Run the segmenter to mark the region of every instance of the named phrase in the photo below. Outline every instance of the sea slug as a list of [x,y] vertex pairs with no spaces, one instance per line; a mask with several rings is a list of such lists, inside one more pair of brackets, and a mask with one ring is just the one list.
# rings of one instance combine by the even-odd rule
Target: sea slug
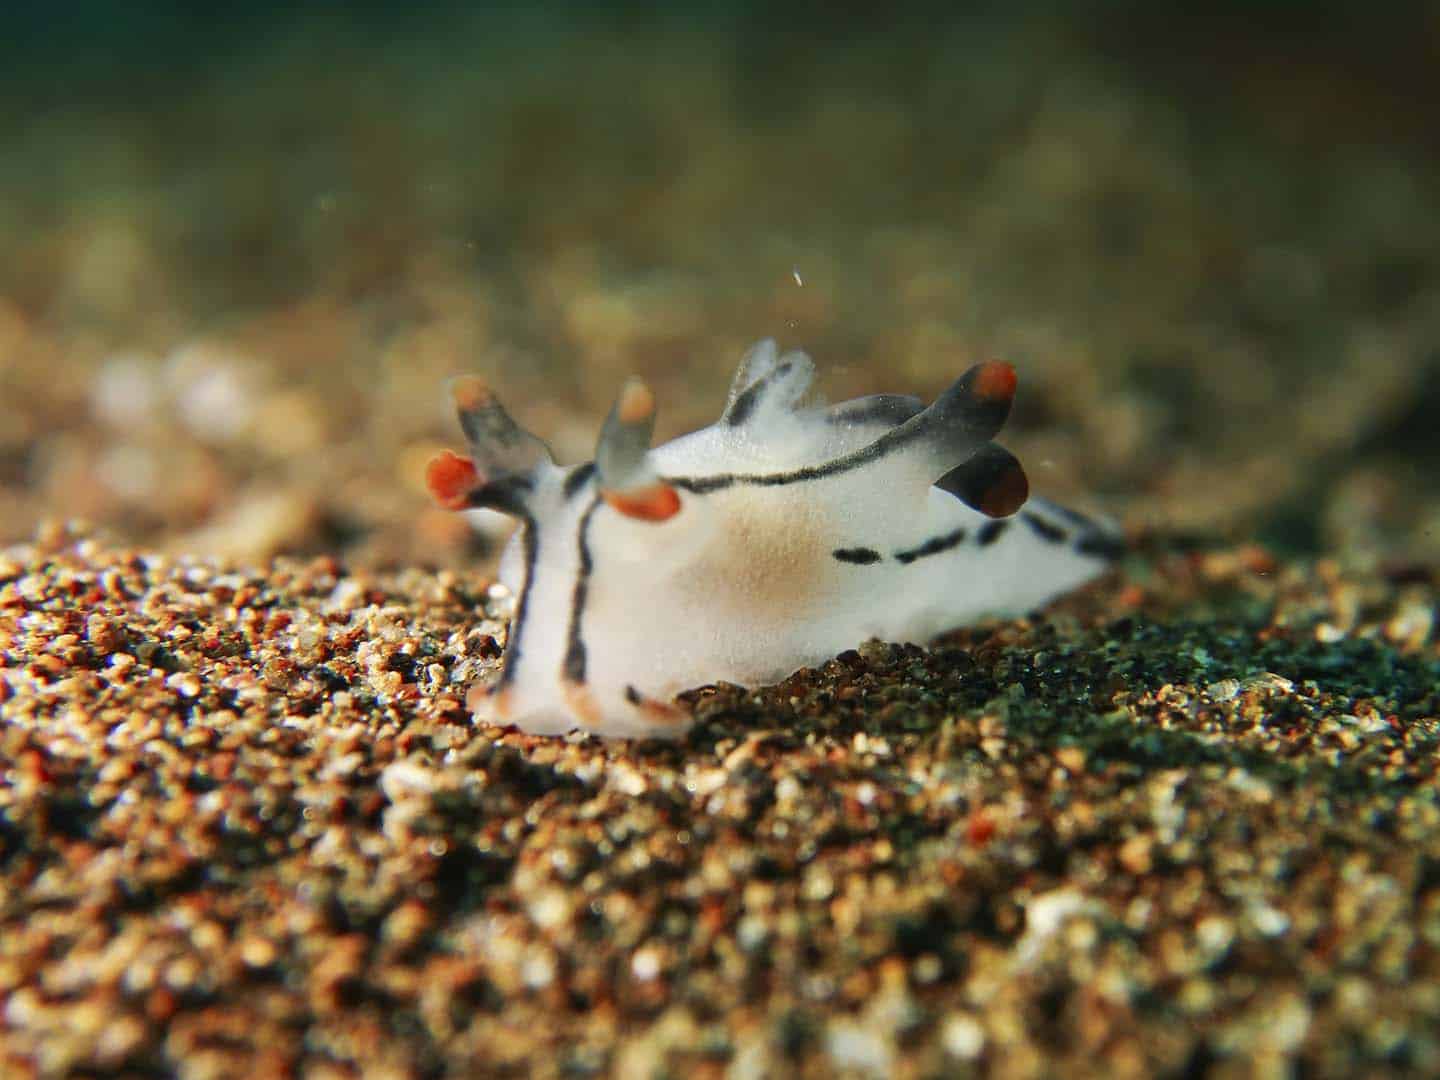
[[922,642],[984,614],[1025,612],[1095,576],[1117,552],[1115,533],[1075,511],[1028,496],[1028,481],[1016,458],[992,441],[1008,417],[1016,385],[1014,368],[997,360],[974,365],[930,405],[907,395],[873,395],[829,406],[804,401],[815,368],[803,352],[781,354],[769,339],[751,348],[736,373],[724,412],[716,423],[652,449],[655,397],[638,378],[626,382],[601,431],[593,462],[560,467],[543,441],[517,425],[478,376],[460,377],[450,385],[471,456],[443,452],[430,463],[426,483],[447,509],[496,509],[520,522],[501,561],[500,578],[516,598],[501,675],[477,714],[534,733],[554,734],[578,728],[608,736],[676,736],[688,729],[692,715],[672,700],[679,691],[720,681],[751,685],[773,682],[872,638]]

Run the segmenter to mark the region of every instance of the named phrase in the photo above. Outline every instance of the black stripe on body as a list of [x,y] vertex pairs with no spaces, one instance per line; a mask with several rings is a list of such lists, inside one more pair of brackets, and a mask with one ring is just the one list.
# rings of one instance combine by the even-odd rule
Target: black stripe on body
[[521,522],[521,544],[524,578],[507,637],[504,663],[501,674],[495,685],[497,690],[512,682],[522,654],[521,642],[529,607],[529,600],[535,576],[535,565],[538,557],[539,543],[538,531],[534,517],[526,510],[517,506],[507,508],[506,512],[516,516]]
[[1071,525],[1082,530],[1100,532],[1094,520],[1080,512],[1057,503],[1052,503],[1046,500],[1046,511],[1052,511],[1062,518]]
[[893,557],[902,564],[908,564],[922,558],[938,554],[956,547],[965,540],[967,533],[966,528],[959,528],[951,532],[934,537],[913,548],[895,552]]
[[1036,535],[1050,543],[1057,544],[1064,542],[1070,537],[1066,530],[1036,515],[1027,512],[1020,516]]
[[[1074,549],[1082,555],[1112,561],[1121,557],[1125,551],[1125,543],[1122,537],[1097,524],[1090,516],[1063,505],[1046,501],[1045,512],[1054,515],[1073,527],[1077,535],[1074,540]],[[1063,535],[1055,540],[1064,539]]]
[[1096,532],[1080,537],[1075,546],[1077,551],[1085,555],[1110,560],[1118,559],[1126,552],[1123,538],[1102,532]]
[[794,361],[786,361],[778,365],[757,379],[736,397],[724,414],[723,420],[728,426],[737,427],[747,422],[760,402],[777,380],[782,379],[794,369]]
[[[756,474],[726,473],[695,477],[661,477],[666,483],[699,496],[734,486],[782,486],[836,476],[880,460],[916,442],[929,439],[960,460],[976,453],[1002,425],[1010,408],[1010,400],[994,401],[974,395],[972,384],[980,370],[979,366],[969,371],[927,407],[862,448],[821,463],[784,472]],[[751,391],[787,371],[788,365],[782,364],[739,396],[727,414],[727,418]],[[740,407],[742,412],[755,408],[751,404]]]
[[568,473],[563,483],[563,495],[566,500],[572,499],[580,492],[593,476],[596,470],[596,464],[592,461],[578,466]]
[[997,541],[1008,529],[1010,525],[1010,520],[991,520],[982,525],[977,534],[977,542],[980,547],[986,547]]
[[526,520],[525,499],[534,492],[535,486],[533,478],[526,476],[506,476],[471,491],[466,497],[466,508],[481,508],[493,510],[521,520]]
[[835,425],[862,425],[883,423],[889,426],[897,426],[924,410],[924,403],[917,397],[893,394],[877,394],[841,403],[830,408],[825,414],[826,422]]
[[893,430],[864,448],[817,465],[802,467],[791,471],[763,474],[738,474],[728,473],[697,477],[661,477],[666,483],[696,495],[702,495],[736,486],[783,486],[835,476],[878,461],[928,433],[921,429],[907,430],[903,427]]
[[728,426],[739,426],[745,423],[753,412],[759,399],[759,382],[752,384],[737,397],[725,414],[724,421]]
[[586,676],[587,652],[582,633],[582,619],[588,596],[588,586],[593,567],[593,560],[588,541],[588,533],[591,520],[601,502],[598,497],[593,499],[580,517],[577,528],[577,562],[576,577],[573,589],[570,619],[567,631],[567,648],[563,666],[564,677],[575,683],[584,683]]
[[858,547],[837,549],[832,552],[833,557],[839,561],[859,565],[870,565],[881,561],[882,557],[879,552],[869,548]]

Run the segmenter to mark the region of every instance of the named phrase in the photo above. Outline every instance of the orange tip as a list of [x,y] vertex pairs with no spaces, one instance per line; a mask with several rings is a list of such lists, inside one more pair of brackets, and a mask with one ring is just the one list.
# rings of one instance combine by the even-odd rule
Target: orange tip
[[632,379],[626,383],[621,392],[618,403],[617,412],[618,420],[627,425],[634,425],[647,420],[654,415],[656,408],[655,397],[647,385],[638,379]]
[[1014,397],[1018,380],[1014,368],[1009,364],[1002,361],[989,361],[982,364],[977,368],[972,387],[975,396],[987,402],[996,402],[1007,401]]
[[668,520],[680,510],[681,502],[677,492],[672,486],[658,481],[642,488],[622,490],[602,490],[601,496],[608,505],[623,515],[638,520],[658,522]]
[[462,412],[472,412],[481,410],[489,406],[493,400],[493,394],[484,379],[476,375],[466,375],[455,378],[451,383],[450,390],[453,401]]
[[425,478],[426,486],[439,505],[450,510],[462,510],[468,508],[470,495],[480,484],[480,477],[473,460],[458,455],[449,450],[444,450],[428,462]]

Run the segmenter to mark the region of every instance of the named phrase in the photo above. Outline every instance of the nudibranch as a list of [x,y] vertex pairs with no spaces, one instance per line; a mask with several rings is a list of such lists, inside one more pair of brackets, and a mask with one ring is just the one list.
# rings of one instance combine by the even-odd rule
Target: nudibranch
[[928,406],[915,397],[883,394],[826,406],[804,400],[815,370],[809,357],[764,340],[739,364],[722,417],[712,425],[652,449],[655,397],[638,378],[625,383],[602,429],[592,463],[558,466],[544,441],[518,426],[479,377],[458,377],[450,386],[471,456],[443,452],[428,465],[427,486],[441,505],[452,510],[490,509],[516,518],[520,525],[501,558],[500,579],[515,597],[502,671],[476,716],[543,735],[581,729],[609,736],[677,736],[692,722],[690,712],[673,701],[678,692],[715,682],[765,685],[871,639],[923,642],[982,615],[1024,613],[1095,576],[1117,552],[1117,535],[1074,511],[1028,496],[1028,479],[1015,457],[992,441],[1008,417],[1016,386],[1014,368],[997,360],[973,366]]

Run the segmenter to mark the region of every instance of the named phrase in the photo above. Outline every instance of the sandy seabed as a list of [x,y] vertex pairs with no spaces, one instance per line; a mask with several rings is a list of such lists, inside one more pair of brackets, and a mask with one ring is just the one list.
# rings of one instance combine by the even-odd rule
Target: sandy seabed
[[0,557],[0,755],[0,986],[6,1073],[238,1075],[949,1075],[980,1067],[1000,1075],[1131,1075],[1191,1071],[1433,1072],[1440,1067],[1440,803],[1433,582],[1407,574],[1348,577],[1330,563],[1282,567],[1255,547],[1144,557],[1144,584],[1121,572],[1034,620],[991,624],[952,635],[933,650],[873,643],[758,693],[720,685],[687,695],[698,725],[677,745],[538,738],[469,723],[464,690],[495,672],[505,628],[484,614],[487,578],[450,572],[350,573],[331,558],[248,567],[134,551],[53,526]]

